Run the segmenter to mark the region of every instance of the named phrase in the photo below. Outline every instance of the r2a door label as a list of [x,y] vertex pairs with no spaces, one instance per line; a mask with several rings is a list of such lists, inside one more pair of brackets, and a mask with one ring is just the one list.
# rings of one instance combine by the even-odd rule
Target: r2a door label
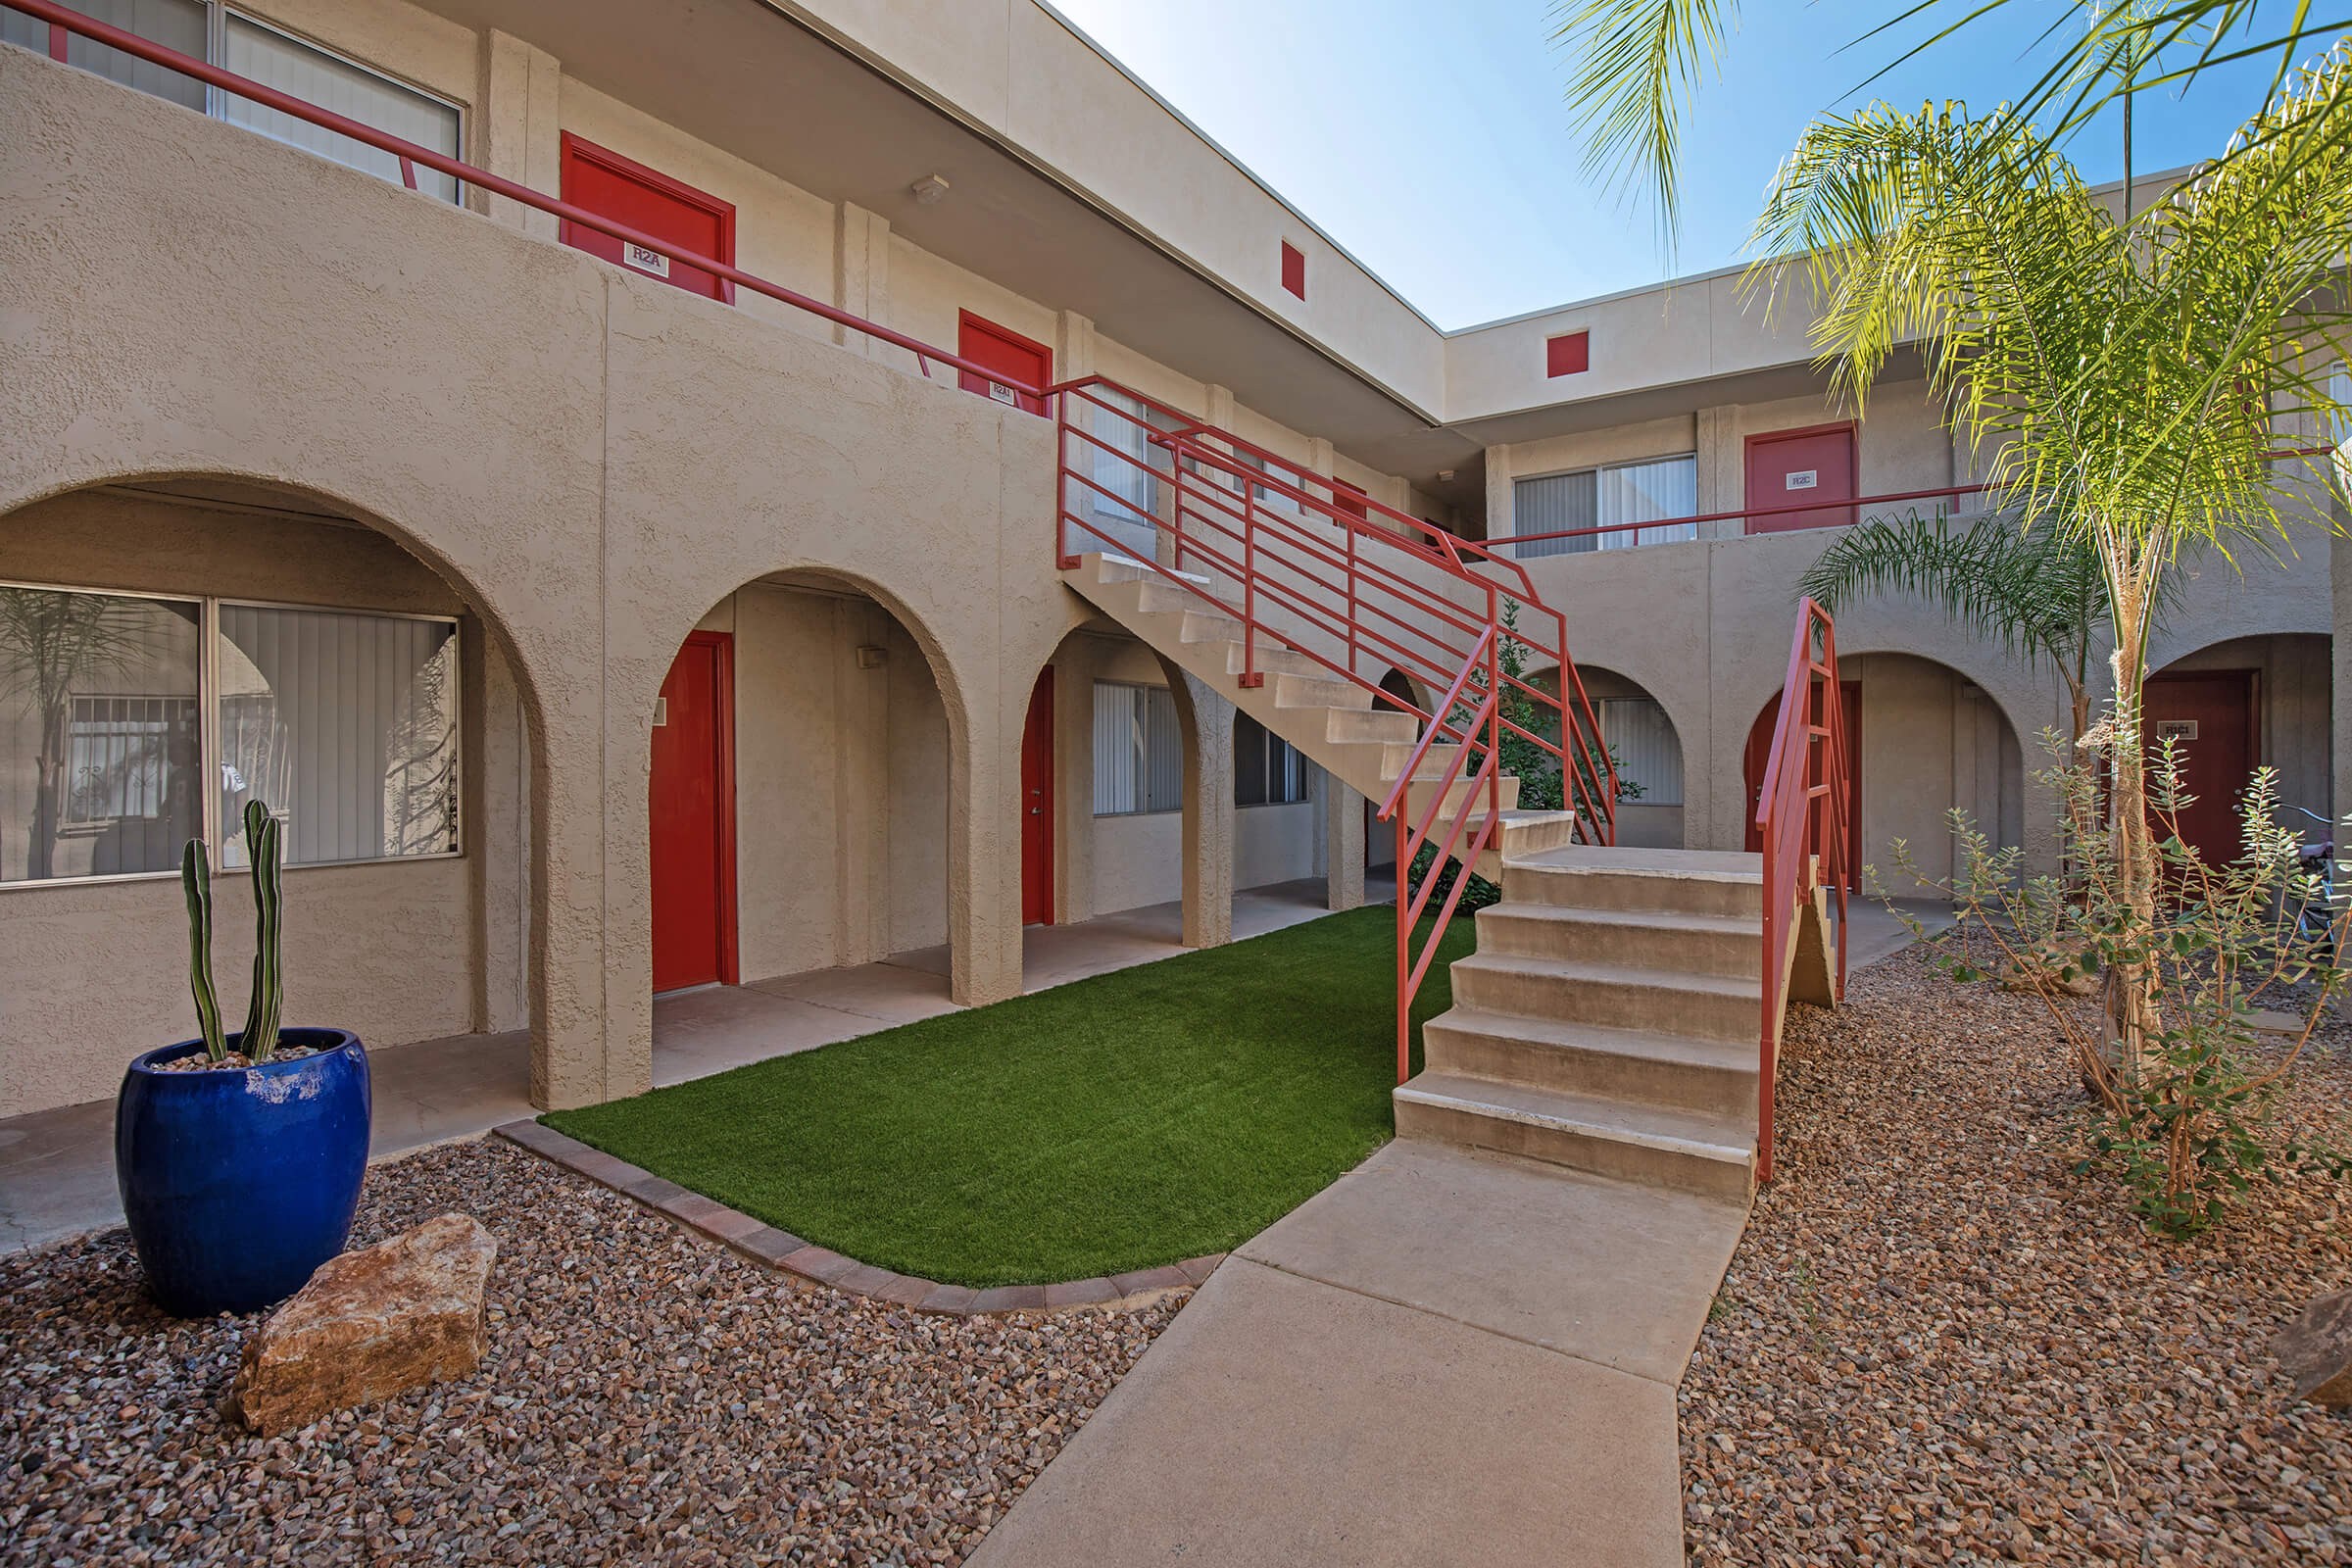
[[628,266],[652,275],[666,279],[670,276],[671,261],[666,255],[632,242],[624,242],[623,259]]

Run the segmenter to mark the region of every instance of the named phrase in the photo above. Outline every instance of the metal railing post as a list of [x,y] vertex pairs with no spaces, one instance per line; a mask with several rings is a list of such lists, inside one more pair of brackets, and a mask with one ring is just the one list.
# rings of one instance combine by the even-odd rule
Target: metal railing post
[[1245,689],[1263,686],[1263,675],[1257,671],[1254,661],[1256,632],[1255,598],[1257,577],[1256,555],[1256,505],[1254,488],[1245,475],[1241,482],[1244,511],[1244,626],[1245,667],[1238,684]]
[[1397,1082],[1403,1084],[1409,1077],[1410,998],[1408,991],[1410,968],[1410,866],[1406,858],[1409,806],[1395,812],[1397,909],[1396,913]]
[[1357,597],[1358,593],[1357,551],[1357,532],[1353,526],[1343,522],[1347,535],[1347,619],[1349,674],[1357,673],[1358,653],[1357,636]]

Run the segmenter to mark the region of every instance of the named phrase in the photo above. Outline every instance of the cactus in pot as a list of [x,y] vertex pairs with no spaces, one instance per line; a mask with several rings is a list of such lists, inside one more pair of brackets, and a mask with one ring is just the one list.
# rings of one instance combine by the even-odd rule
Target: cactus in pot
[[[248,802],[242,817],[257,911],[253,982],[246,1024],[238,1039],[242,1054],[252,1063],[271,1059],[278,1042],[283,1001],[281,825],[261,801]],[[183,850],[181,874],[190,926],[190,983],[204,1050],[213,1062],[223,1060],[229,1051],[211,968],[213,908],[209,868],[202,840],[190,840]]]

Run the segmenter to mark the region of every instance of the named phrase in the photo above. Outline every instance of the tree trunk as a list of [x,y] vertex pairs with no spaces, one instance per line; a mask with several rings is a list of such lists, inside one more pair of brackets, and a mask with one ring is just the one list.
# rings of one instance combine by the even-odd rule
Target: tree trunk
[[[2117,645],[2112,660],[2118,701],[2111,755],[2114,760],[2112,805],[2118,889],[2128,916],[2127,947],[2147,952],[2155,938],[2158,863],[2148,812],[2141,701],[2144,681],[2143,639],[2148,601],[2145,584],[2135,575],[2118,572],[2115,599]],[[2153,963],[2143,961],[2115,964],[2108,997],[2112,1041],[2111,1062],[2127,1085],[2141,1083],[2148,1075],[2153,1037],[2159,1028]]]

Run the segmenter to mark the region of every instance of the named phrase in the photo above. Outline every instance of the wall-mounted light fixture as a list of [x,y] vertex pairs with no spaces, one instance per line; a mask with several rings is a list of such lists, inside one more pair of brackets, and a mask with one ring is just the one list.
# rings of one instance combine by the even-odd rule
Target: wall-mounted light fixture
[[919,205],[935,206],[950,189],[949,181],[936,173],[930,173],[915,181],[910,188]]

